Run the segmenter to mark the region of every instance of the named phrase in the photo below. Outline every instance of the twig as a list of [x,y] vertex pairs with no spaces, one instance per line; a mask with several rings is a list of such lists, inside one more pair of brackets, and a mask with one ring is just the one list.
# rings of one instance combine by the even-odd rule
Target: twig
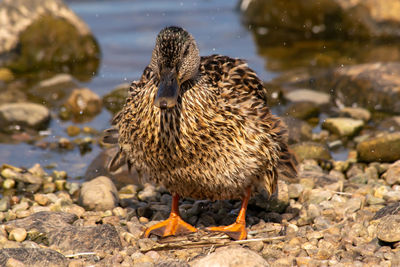
[[65,255],[64,255],[65,257],[70,258],[71,258],[79,256],[87,256],[96,255],[96,253],[94,252],[82,252],[73,254]]
[[221,238],[213,238],[211,237],[197,241],[188,241],[190,240],[165,243],[158,243],[150,248],[141,250],[142,252],[146,252],[154,250],[170,250],[190,248],[196,248],[212,246],[213,247],[218,247],[233,244],[244,244],[261,241],[264,242],[269,242],[271,241],[284,239],[287,237],[285,236],[269,237],[243,240],[231,241],[225,235],[224,239],[226,240],[221,240]]

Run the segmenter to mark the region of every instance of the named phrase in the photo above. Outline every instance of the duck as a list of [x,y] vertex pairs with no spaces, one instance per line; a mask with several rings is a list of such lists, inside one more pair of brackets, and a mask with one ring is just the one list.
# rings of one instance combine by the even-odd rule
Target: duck
[[125,104],[112,120],[112,127],[105,131],[103,142],[118,145],[119,149],[108,165],[110,171],[114,171],[125,164],[147,175],[152,183],[165,187],[173,195],[169,218],[147,228],[144,233],[145,238],[153,234],[162,237],[192,233],[199,230],[184,221],[179,214],[179,199],[184,198],[216,200],[242,199],[240,211],[234,223],[227,226],[214,226],[206,228],[207,231],[224,233],[236,240],[246,239],[247,234],[245,217],[248,203],[251,195],[264,190],[271,196],[276,192],[278,176],[293,178],[297,175],[296,160],[287,143],[287,128],[278,117],[272,114],[267,104],[267,91],[262,82],[244,60],[221,55],[200,56],[197,44],[193,36],[182,27],[170,26],[162,29],[157,36],[149,65],[144,70],[139,80],[132,82]]

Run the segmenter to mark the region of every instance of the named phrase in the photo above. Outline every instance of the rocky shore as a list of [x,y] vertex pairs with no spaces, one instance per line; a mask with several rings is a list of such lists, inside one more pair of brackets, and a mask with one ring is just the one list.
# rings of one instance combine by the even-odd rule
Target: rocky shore
[[243,241],[233,241],[221,234],[210,234],[201,229],[207,226],[228,224],[234,221],[240,205],[239,201],[184,200],[179,207],[183,218],[200,229],[198,233],[186,236],[161,239],[156,237],[142,238],[144,228],[168,217],[172,196],[163,189],[147,183],[143,185],[126,185],[118,190],[108,177],[101,176],[83,184],[69,182],[67,172],[46,173],[39,164],[27,170],[11,166],[3,165],[0,172],[3,196],[0,202],[0,261],[2,266],[166,266],[209,266],[213,263],[229,262],[235,266],[241,266],[241,262],[249,266],[397,266],[400,262],[400,160],[392,164],[382,163],[357,163],[355,159],[349,159],[344,162],[305,160],[299,166],[300,174],[296,182],[279,181],[279,197],[267,200],[261,193],[250,201],[247,219],[249,237]]

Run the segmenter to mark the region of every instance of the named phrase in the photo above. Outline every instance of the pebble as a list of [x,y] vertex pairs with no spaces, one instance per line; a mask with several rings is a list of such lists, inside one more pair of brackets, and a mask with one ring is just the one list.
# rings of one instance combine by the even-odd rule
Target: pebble
[[357,120],[349,118],[327,118],[322,125],[323,128],[329,130],[330,132],[339,136],[351,137],[355,135],[361,130],[365,123],[361,120]]
[[3,182],[3,188],[7,190],[8,189],[14,188],[15,184],[15,181],[12,179],[7,178],[7,180],[6,178]]
[[390,165],[389,167],[383,177],[384,177],[386,182],[390,185],[396,184],[400,184],[400,160],[399,160]]
[[23,228],[16,228],[12,230],[11,230],[9,234],[9,238],[10,240],[14,240],[18,242],[21,242],[25,240],[27,236],[27,233],[25,229]]

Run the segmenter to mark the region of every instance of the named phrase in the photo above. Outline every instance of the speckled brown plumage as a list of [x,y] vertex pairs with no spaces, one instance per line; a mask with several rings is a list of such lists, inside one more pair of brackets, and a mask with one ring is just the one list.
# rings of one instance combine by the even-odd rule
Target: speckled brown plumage
[[[172,193],[197,199],[238,199],[244,196],[246,188],[252,188],[254,192],[264,188],[271,194],[275,191],[279,172],[290,177],[296,175],[296,170],[286,142],[286,131],[280,120],[270,113],[267,103],[265,89],[253,70],[242,60],[219,55],[199,57],[197,47],[191,35],[176,26],[165,29],[159,34],[150,65],[146,67],[140,80],[132,83],[126,104],[113,120],[114,129],[109,130],[104,140],[109,143],[118,142],[120,150],[111,163],[111,169],[115,169],[125,162],[148,175],[153,182],[164,186]],[[160,69],[166,66],[176,68],[180,88],[176,104],[171,108],[161,109],[154,104],[160,81]]]

